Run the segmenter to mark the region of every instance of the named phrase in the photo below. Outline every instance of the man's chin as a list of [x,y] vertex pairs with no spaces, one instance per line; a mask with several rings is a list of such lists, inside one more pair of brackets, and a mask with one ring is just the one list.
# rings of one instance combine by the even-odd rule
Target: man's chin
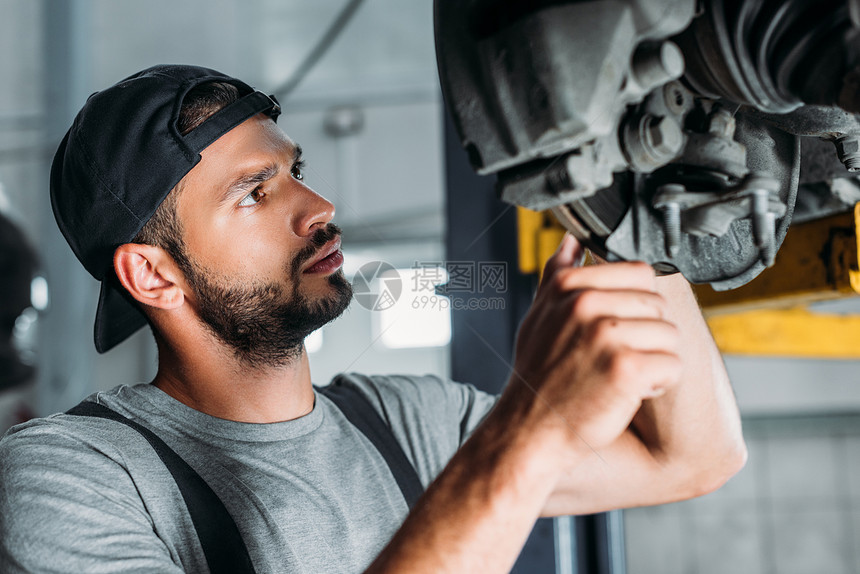
[[312,286],[306,286],[302,294],[309,305],[322,312],[322,314],[328,316],[327,322],[336,319],[345,311],[352,299],[352,286],[341,269],[326,277],[326,281],[321,284]]

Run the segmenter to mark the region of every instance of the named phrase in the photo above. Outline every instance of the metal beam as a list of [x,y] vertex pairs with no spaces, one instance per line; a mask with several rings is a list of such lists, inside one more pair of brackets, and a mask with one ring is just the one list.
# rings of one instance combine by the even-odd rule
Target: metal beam
[[723,353],[762,356],[780,356],[796,358],[860,359],[860,315],[819,314],[804,308],[780,310],[759,310],[710,317],[708,323],[718,347]]

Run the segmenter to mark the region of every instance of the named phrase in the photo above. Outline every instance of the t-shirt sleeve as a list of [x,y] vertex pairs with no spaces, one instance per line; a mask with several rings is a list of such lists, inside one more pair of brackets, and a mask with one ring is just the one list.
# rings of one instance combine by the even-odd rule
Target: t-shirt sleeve
[[121,462],[121,455],[111,451],[108,444],[85,436],[51,419],[42,419],[36,422],[14,427],[0,442],[0,572],[8,574],[27,573],[88,573],[97,574],[143,572],[178,573],[183,571],[172,559],[167,548],[158,537],[131,478]]
[[476,389],[473,385],[454,382],[431,375],[421,376],[390,375],[386,376],[368,376],[355,374],[337,376],[331,384],[353,385],[367,397],[389,426],[426,487],[444,467],[457,450],[483,420],[495,404],[497,397]]

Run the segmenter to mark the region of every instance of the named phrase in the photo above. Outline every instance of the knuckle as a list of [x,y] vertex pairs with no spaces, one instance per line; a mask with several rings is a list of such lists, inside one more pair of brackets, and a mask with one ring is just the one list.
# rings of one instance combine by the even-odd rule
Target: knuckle
[[681,331],[679,327],[675,323],[669,322],[665,322],[666,327],[668,330],[671,337],[680,341],[681,337]]
[[559,293],[564,291],[568,282],[567,278],[569,273],[565,273],[565,270],[561,269],[555,272],[550,279],[549,285],[552,290]]
[[643,262],[633,262],[632,267],[637,279],[640,281],[650,283],[656,278],[656,272],[650,264]]
[[665,297],[661,294],[653,291],[649,291],[642,294],[649,299],[647,300],[652,304],[663,308],[667,307],[668,302]]
[[591,327],[591,335],[592,339],[596,344],[607,345],[612,341],[617,331],[618,319],[611,317],[599,317],[592,322]]
[[629,384],[635,377],[639,369],[639,354],[629,349],[624,348],[618,350],[613,353],[609,361],[608,374],[613,382],[624,385]]
[[578,292],[571,302],[571,313],[575,316],[590,314],[599,304],[600,294],[598,291],[590,289],[586,289]]
[[674,374],[680,375],[684,367],[684,363],[680,355],[676,354],[671,354],[668,358],[669,365],[671,370]]
[[664,322],[663,325],[668,346],[672,349],[676,349],[680,347],[682,339],[681,331],[675,323],[668,322]]

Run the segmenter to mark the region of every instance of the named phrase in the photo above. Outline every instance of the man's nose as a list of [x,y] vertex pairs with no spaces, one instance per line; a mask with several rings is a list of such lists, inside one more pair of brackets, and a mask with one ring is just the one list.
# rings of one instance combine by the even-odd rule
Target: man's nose
[[295,233],[300,236],[308,236],[327,224],[335,217],[335,206],[329,201],[302,183],[301,190],[297,195],[295,208],[293,212],[294,216],[293,227]]

